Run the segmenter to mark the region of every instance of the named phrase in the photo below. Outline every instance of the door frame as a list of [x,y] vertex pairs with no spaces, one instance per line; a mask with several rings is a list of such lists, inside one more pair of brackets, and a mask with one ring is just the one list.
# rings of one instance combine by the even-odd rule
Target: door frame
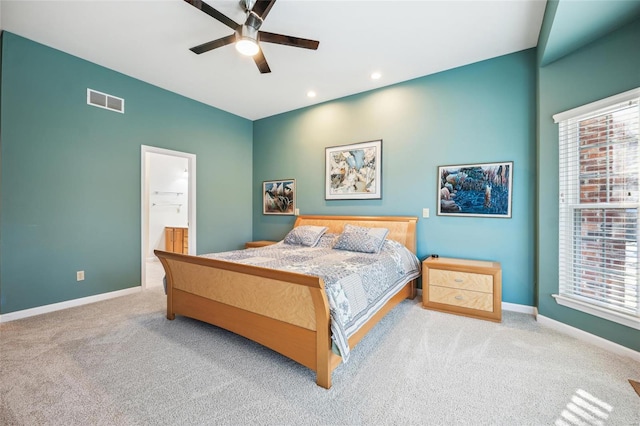
[[141,288],[146,289],[146,264],[149,228],[149,185],[147,173],[147,154],[159,154],[182,158],[186,158],[188,162],[188,192],[187,196],[188,212],[188,230],[189,234],[188,243],[188,254],[195,254],[197,245],[196,244],[196,155],[189,153],[150,146],[145,145],[141,145]]

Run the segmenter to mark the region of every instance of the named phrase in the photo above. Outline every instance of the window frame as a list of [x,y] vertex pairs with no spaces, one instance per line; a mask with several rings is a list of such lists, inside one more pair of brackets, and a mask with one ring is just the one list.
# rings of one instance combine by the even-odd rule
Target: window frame
[[[575,211],[591,208],[611,209],[629,207],[636,208],[640,214],[640,202],[631,203],[625,202],[579,203],[571,203],[572,200],[564,200],[568,190],[575,194],[580,194],[580,180],[579,167],[571,166],[571,161],[580,161],[579,132],[567,133],[567,127],[570,122],[578,122],[594,115],[606,114],[608,110],[614,111],[619,109],[619,105],[625,102],[639,102],[636,106],[640,117],[640,87],[603,99],[563,112],[553,115],[554,122],[559,124],[559,150],[563,147],[563,138],[570,138],[568,153],[564,155],[559,151],[559,205],[559,229],[558,242],[559,246],[558,261],[558,294],[552,294],[556,302],[561,305],[636,329],[640,329],[640,305],[637,310],[637,315],[627,314],[607,307],[605,303],[600,303],[596,300],[571,292],[563,293],[563,281],[567,275],[563,273],[563,265],[569,251],[561,249],[565,246],[574,251],[574,241],[576,236],[575,217]],[[565,216],[571,219],[565,223],[562,213],[563,209],[568,209]],[[636,241],[640,242],[638,236],[640,224],[636,222]],[[569,172],[563,175],[563,162],[568,165]],[[570,266],[568,270],[572,273],[575,267]],[[640,293],[635,299],[640,304]],[[570,287],[574,280],[566,286]]]

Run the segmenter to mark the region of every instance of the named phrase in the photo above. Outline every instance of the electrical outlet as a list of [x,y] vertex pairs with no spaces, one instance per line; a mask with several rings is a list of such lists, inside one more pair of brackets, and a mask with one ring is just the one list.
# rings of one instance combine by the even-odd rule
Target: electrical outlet
[[76,275],[77,281],[83,281],[85,278],[84,271],[77,271]]
[[429,208],[423,208],[422,215],[423,218],[429,218]]
[[299,208],[296,208],[295,211],[295,215],[298,216],[299,216],[300,213]]

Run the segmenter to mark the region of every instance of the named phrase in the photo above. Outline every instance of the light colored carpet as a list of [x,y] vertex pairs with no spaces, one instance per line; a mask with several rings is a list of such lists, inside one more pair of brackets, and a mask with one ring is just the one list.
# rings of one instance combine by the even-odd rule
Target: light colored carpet
[[333,374],[333,388],[327,391],[315,385],[315,375],[311,371],[259,345],[215,327],[182,317],[170,322],[164,318],[165,298],[160,288],[137,294],[0,325],[0,425],[58,424],[62,425],[243,424],[301,424],[559,425],[640,425],[640,401],[627,379],[640,377],[640,363],[608,352],[538,325],[531,316],[507,312],[500,324],[423,310],[418,299],[401,303],[356,347],[348,364],[340,366]]

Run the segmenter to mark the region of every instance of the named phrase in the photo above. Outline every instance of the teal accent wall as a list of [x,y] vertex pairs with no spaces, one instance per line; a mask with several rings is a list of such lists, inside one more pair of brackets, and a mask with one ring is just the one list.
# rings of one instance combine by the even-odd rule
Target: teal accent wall
[[544,66],[613,31],[635,20],[640,13],[640,1],[618,0],[593,1],[587,0],[580,1],[572,0],[549,0],[547,3],[544,21],[548,28],[543,27],[538,47],[541,52],[540,63]]
[[[2,39],[0,182],[0,251],[0,314],[123,289],[140,285],[141,261],[141,144],[197,154],[197,253],[241,248],[252,237],[252,122],[4,31]],[[87,87],[125,99],[125,115],[85,104]],[[85,270],[86,281],[76,282],[76,270]]]
[[638,351],[640,347],[640,331],[558,305],[550,295],[558,293],[558,127],[553,122],[552,115],[564,111],[635,88],[640,86],[640,19],[620,29],[538,70],[539,100],[537,156],[537,185],[540,189],[537,209],[538,233],[537,244],[538,308],[540,314]]
[[[292,226],[295,217],[262,215],[262,180],[296,178],[297,206],[302,214],[400,215],[418,216],[418,254],[421,259],[433,252],[443,256],[501,261],[503,270],[503,301],[533,306],[535,197],[536,56],[534,48],[406,82],[256,121],[254,127],[253,173],[253,219],[254,239],[281,239]],[[512,219],[437,216],[437,166],[489,162],[514,161]],[[325,147],[361,142],[382,138],[382,200],[328,201],[324,199]],[[421,217],[423,208],[429,208],[431,217],[425,220]]]

